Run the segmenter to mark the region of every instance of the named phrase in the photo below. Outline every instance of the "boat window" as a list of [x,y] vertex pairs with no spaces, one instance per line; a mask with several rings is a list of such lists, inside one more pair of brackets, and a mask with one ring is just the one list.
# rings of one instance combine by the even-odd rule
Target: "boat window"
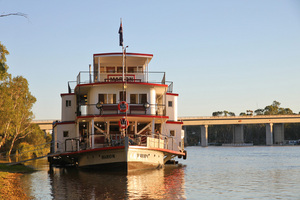
[[120,97],[120,101],[126,101],[126,91],[120,91],[119,96],[120,94],[119,99]]
[[66,107],[70,107],[71,105],[71,100],[66,100]]
[[128,73],[132,73],[136,72],[136,67],[128,67]]
[[142,104],[146,103],[147,101],[147,94],[139,94],[139,103]]
[[116,94],[99,94],[98,97],[98,102],[101,102],[105,104],[116,104]]
[[140,66],[137,68],[137,72],[141,72],[139,73],[143,72],[143,68],[144,67]]
[[172,101],[168,101],[168,107],[173,107],[173,102]]
[[107,95],[105,94],[99,94],[98,97],[98,102],[101,102],[105,104],[107,103]]
[[170,130],[170,136],[175,136],[175,130]]
[[108,99],[107,103],[110,104],[116,104],[116,94],[109,94],[107,95]]
[[63,131],[63,136],[65,137],[69,137],[69,132],[67,131]]
[[109,73],[115,73],[115,67],[106,67],[106,72]]
[[100,73],[104,73],[105,71],[105,67],[100,67]]
[[86,105],[87,103],[87,96],[85,93],[84,95],[80,95],[79,100],[80,104],[82,105]]
[[118,73],[122,73],[123,72],[122,67],[117,67],[117,71]]
[[130,104],[137,104],[138,102],[137,101],[138,95],[136,94],[130,94]]

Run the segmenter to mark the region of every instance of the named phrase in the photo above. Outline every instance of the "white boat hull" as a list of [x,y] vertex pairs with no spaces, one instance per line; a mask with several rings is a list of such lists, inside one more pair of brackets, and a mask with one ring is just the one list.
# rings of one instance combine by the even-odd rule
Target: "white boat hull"
[[164,152],[157,150],[152,150],[147,148],[139,147],[131,147],[127,148],[123,147],[117,148],[103,148],[96,151],[92,151],[78,154],[78,167],[85,168],[97,168],[110,169],[121,168],[125,170],[131,170],[150,169],[159,168],[164,165]]

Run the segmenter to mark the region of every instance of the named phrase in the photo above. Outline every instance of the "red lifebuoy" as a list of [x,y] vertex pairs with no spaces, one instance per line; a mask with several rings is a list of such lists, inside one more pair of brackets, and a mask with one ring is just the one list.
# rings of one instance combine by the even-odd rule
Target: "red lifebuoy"
[[126,129],[129,125],[129,121],[124,117],[120,119],[119,123],[119,127],[122,129]]
[[121,112],[127,112],[128,110],[128,106],[127,102],[123,101],[121,101],[118,105],[118,110]]

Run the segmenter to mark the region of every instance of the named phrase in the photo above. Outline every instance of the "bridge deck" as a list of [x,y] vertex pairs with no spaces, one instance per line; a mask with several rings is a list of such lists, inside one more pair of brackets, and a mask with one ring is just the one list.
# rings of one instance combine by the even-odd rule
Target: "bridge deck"
[[177,119],[180,120],[183,122],[183,125],[219,125],[240,124],[257,124],[278,123],[300,123],[300,115],[257,115],[255,116],[237,116],[217,117],[181,117]]

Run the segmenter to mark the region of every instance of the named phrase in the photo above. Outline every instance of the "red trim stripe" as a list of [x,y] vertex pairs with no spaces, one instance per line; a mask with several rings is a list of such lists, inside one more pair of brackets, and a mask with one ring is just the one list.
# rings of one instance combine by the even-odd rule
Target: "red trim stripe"
[[61,96],[74,95],[76,94],[74,93],[62,93]]
[[73,124],[77,123],[74,121],[69,121],[67,122],[55,122],[53,126],[54,127],[55,127],[59,125]]
[[[95,83],[91,83],[83,84],[79,84],[75,87],[88,86],[98,85],[107,84],[124,84],[125,82],[99,82]],[[168,87],[168,85],[162,84],[151,83],[141,82],[127,82],[125,83],[128,84],[145,85],[153,86],[157,86]]]
[[[120,117],[120,118],[124,116],[124,114],[113,114],[109,115],[96,115],[82,116],[78,116],[77,119],[85,118],[89,118],[102,117],[102,118],[109,117]],[[162,118],[167,119],[170,117],[166,116],[159,116],[145,115],[141,115],[127,114],[127,117],[137,117],[152,118]]]
[[[135,148],[138,149],[144,150],[142,149],[147,150],[152,150],[159,151],[172,154],[179,155],[185,155],[185,153],[171,150],[167,149],[157,148],[149,148],[145,147],[147,148]],[[129,146],[129,148],[134,148],[134,146]]]
[[[101,56],[99,57],[104,56],[120,56],[124,55],[120,52],[121,53],[116,52],[114,53],[101,53],[92,55],[95,57],[96,56]],[[142,56],[149,57],[153,57],[153,54],[136,53],[126,53],[126,55],[133,56]]]
[[66,124],[75,124],[75,121],[69,121],[67,122],[55,122],[55,124],[63,125]]
[[173,93],[166,93],[166,95],[179,96],[179,94]]
[[183,124],[183,122],[179,121],[168,121],[165,123],[170,124]]

